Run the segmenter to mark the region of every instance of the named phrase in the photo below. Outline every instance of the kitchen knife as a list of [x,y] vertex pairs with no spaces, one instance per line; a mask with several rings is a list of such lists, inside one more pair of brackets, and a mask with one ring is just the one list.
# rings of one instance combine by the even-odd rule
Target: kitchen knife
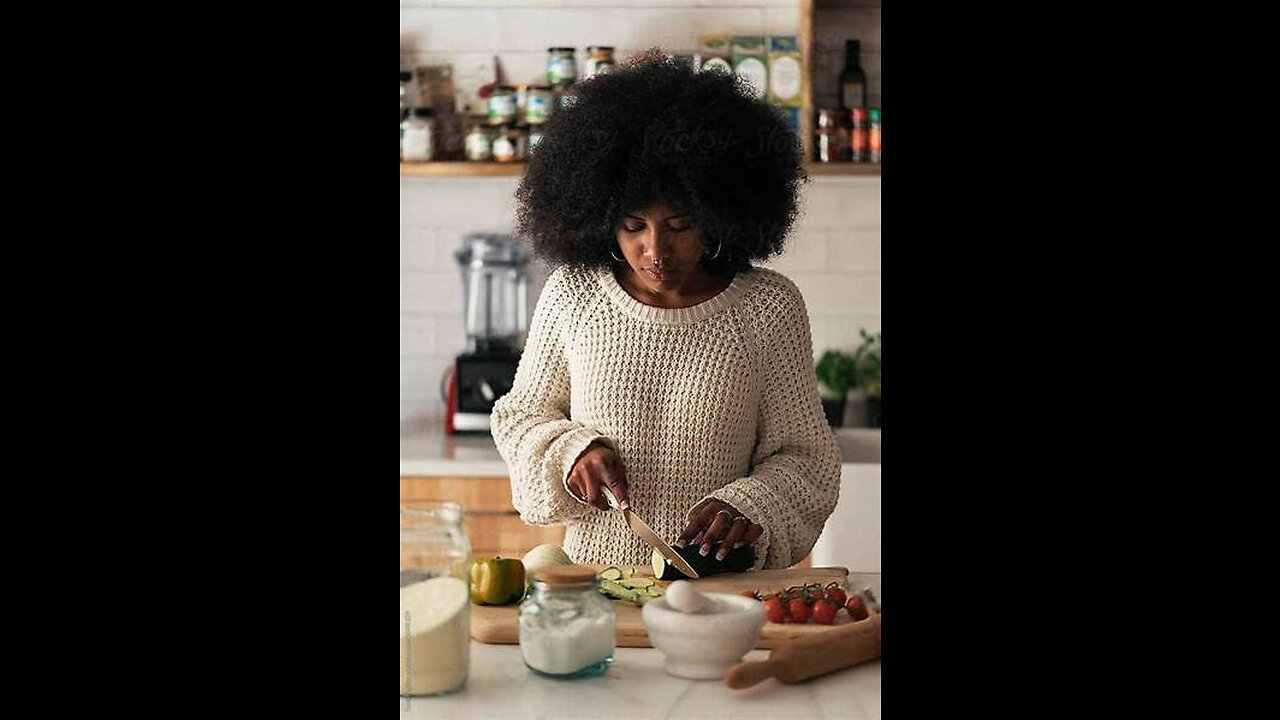
[[662,555],[669,562],[688,577],[692,579],[699,579],[699,575],[687,561],[659,536],[641,519],[628,509],[622,509],[613,493],[608,487],[602,488],[612,507],[621,510],[628,525],[634,533]]

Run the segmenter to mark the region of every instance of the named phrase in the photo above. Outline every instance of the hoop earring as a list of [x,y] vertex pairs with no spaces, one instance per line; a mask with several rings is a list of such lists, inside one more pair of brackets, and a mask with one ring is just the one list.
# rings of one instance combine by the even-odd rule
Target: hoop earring
[[723,249],[723,240],[720,240],[717,247],[715,254],[707,254],[708,259],[715,260],[719,258]]
[[617,262],[622,263],[626,263],[625,259],[617,256],[614,251],[611,247],[609,253],[613,259]]

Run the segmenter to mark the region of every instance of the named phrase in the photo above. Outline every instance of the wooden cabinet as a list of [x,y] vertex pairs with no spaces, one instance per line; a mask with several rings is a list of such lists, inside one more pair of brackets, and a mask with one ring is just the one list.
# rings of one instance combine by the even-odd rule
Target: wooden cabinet
[[534,547],[547,543],[561,545],[564,539],[564,527],[540,527],[525,525],[512,505],[509,479],[501,477],[401,477],[400,482],[400,498],[402,502],[420,500],[444,500],[459,503],[466,512],[465,527],[475,557],[492,557],[496,556],[520,558]]
[[[565,530],[562,526],[546,527],[529,526],[522,521],[512,505],[509,479],[490,477],[400,477],[400,502],[426,500],[444,500],[461,504],[466,512],[465,527],[475,557],[496,557],[521,558],[530,550],[542,544],[563,545]],[[808,568],[813,564],[810,557],[795,567]]]

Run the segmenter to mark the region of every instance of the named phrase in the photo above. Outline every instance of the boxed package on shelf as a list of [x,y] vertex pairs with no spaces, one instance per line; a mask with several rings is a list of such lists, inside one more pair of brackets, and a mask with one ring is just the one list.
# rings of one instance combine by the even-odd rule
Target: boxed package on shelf
[[769,38],[768,67],[768,98],[770,103],[782,107],[790,107],[797,108],[801,106],[804,81],[799,44],[795,36],[775,36]]
[[440,160],[463,159],[463,118],[457,113],[456,90],[452,65],[425,65],[415,68],[415,76],[419,89],[418,107],[432,108],[434,119],[434,136],[433,159]]
[[767,51],[764,36],[735,36],[732,41],[732,61],[734,72],[750,85],[758,99],[764,99],[768,88]]
[[731,56],[731,43],[728,35],[704,35],[699,37],[701,64],[701,71],[714,70],[728,74],[733,72],[733,67],[730,62]]

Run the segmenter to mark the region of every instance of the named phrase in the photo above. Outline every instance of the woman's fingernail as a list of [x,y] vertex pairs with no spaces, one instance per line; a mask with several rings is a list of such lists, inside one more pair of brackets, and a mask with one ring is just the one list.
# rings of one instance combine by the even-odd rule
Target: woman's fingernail
[[716,557],[717,561],[724,561],[728,553],[728,548],[723,548],[717,553]]
[[703,545],[700,550],[700,556],[707,557],[710,553],[711,549],[711,545]]
[[630,510],[631,507],[628,501],[623,500],[620,504],[621,509],[626,510]]
[[739,542],[734,545],[734,550],[739,549],[745,546],[745,543],[741,542]]
[[684,549],[686,546],[685,542],[681,540],[675,543],[673,547],[677,548],[678,549]]

